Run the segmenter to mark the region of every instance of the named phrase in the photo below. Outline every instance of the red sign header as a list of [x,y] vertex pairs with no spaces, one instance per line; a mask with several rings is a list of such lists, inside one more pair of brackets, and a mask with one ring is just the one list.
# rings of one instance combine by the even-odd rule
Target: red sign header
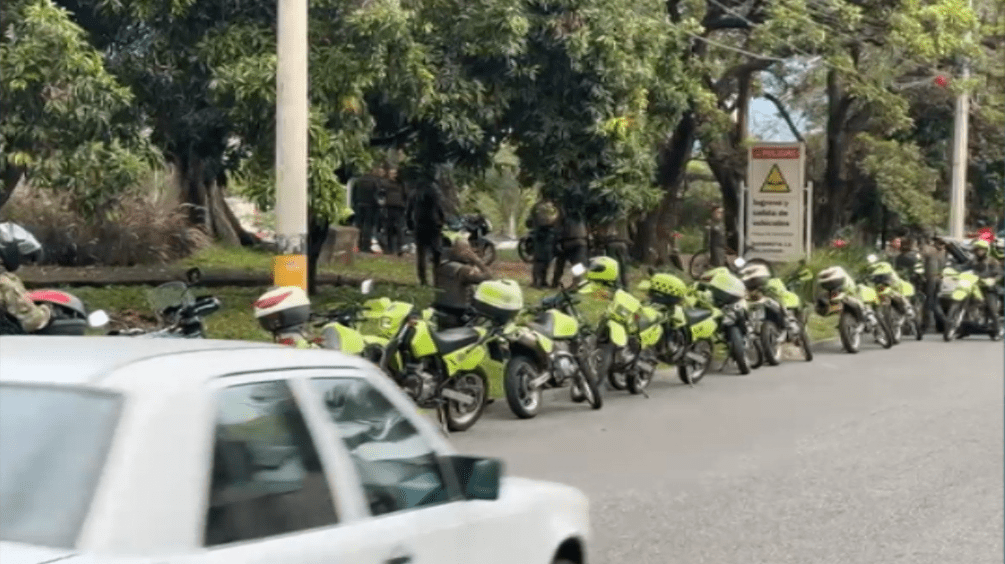
[[755,159],[800,159],[800,147],[752,147],[752,157]]

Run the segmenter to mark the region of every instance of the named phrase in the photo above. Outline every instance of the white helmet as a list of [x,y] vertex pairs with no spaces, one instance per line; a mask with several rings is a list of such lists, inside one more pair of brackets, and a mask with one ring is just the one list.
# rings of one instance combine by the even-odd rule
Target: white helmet
[[15,272],[25,260],[38,260],[41,256],[42,246],[34,235],[19,225],[9,221],[0,223],[0,259],[5,269],[11,272]]
[[260,296],[253,306],[255,316],[261,326],[267,331],[273,333],[294,328],[307,322],[310,316],[310,302],[306,293],[302,288],[295,286],[276,287]]
[[748,290],[753,290],[758,288],[770,279],[771,273],[766,265],[758,263],[749,263],[740,270],[741,279]]

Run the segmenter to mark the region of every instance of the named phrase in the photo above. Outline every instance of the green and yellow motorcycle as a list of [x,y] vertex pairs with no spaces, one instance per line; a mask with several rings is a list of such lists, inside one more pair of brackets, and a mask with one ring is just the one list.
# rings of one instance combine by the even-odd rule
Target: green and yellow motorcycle
[[[781,362],[783,345],[789,343],[800,346],[805,359],[810,362],[813,357],[803,315],[802,303],[798,295],[787,288],[786,284],[779,278],[773,277],[770,271],[762,264],[752,263],[736,265],[741,268],[740,275],[748,291],[747,300],[750,305],[753,331],[759,338],[765,361],[771,365],[777,365]],[[806,273],[800,272],[798,279],[805,278]],[[813,273],[808,273],[811,280]]]
[[[800,285],[813,280],[813,272],[804,266],[795,271],[785,280],[777,277],[771,278],[765,283],[762,289],[764,294],[771,297],[782,306],[781,315],[772,315],[771,319],[778,326],[778,343],[788,343],[798,346],[802,352],[805,361],[813,361],[812,343],[809,337],[807,328],[809,309],[795,290]],[[775,354],[780,355],[780,351]]]
[[[521,419],[533,418],[540,412],[542,390],[570,386],[572,400],[576,402],[587,401],[593,409],[600,409],[603,403],[592,352],[595,346],[595,340],[589,326],[584,321],[577,307],[580,299],[575,288],[562,287],[558,294],[543,299],[538,306],[529,308],[523,312],[529,319],[513,324],[504,331],[509,344],[509,358],[505,366],[504,387],[508,404],[512,412]],[[586,270],[581,264],[573,267],[574,277]]]
[[868,264],[867,269],[869,281],[874,287],[879,297],[881,314],[885,317],[891,331],[891,337],[893,344],[899,344],[905,332],[914,335],[917,341],[923,339],[922,323],[920,311],[916,310],[913,303],[915,294],[915,288],[913,284],[901,278],[890,263],[886,261],[880,261],[876,255],[872,254],[867,257]]
[[737,277],[726,267],[717,267],[705,271],[694,286],[697,298],[696,305],[704,309],[721,311],[718,320],[717,340],[725,344],[729,353],[725,364],[730,361],[734,362],[742,375],[746,375],[763,363],[763,352],[760,345],[760,341],[753,332],[750,314],[746,300],[746,287],[741,279]]
[[883,316],[879,315],[877,311],[880,305],[879,297],[876,291],[867,285],[858,283],[841,266],[833,266],[820,271],[817,277],[817,282],[826,294],[817,299],[817,313],[822,317],[839,315],[838,327],[842,346],[849,353],[859,353],[862,333],[872,333],[876,342],[886,349],[892,348],[893,344],[890,327]]
[[[318,344],[324,348],[340,351],[349,354],[362,356],[375,364],[379,365],[389,341],[398,330],[413,306],[406,302],[394,301],[386,297],[368,299],[361,304],[347,304],[319,315],[321,339]],[[361,292],[364,296],[369,295],[372,289],[372,281],[368,280],[362,283]]]
[[946,320],[943,333],[944,340],[948,342],[965,334],[966,322],[982,328],[990,327],[988,334],[993,341],[1002,337],[1002,329],[997,321],[986,310],[985,293],[998,282],[993,278],[981,279],[976,273],[966,270],[961,272],[951,267],[947,267],[943,270],[939,296],[940,305],[946,313]]
[[396,381],[421,409],[435,409],[440,422],[447,431],[464,431],[474,425],[481,416],[488,401],[488,379],[482,363],[488,356],[498,362],[504,362],[508,356],[508,341],[504,333],[517,313],[523,309],[523,294],[518,284],[511,280],[493,280],[480,283],[474,292],[473,309],[481,323],[447,330],[436,330],[417,308],[412,309],[386,347],[380,367]]
[[662,329],[659,340],[653,348],[658,360],[676,366],[681,381],[692,386],[701,380],[708,370],[712,362],[721,313],[717,308],[698,308],[696,296],[684,281],[671,274],[650,272],[650,278],[640,284],[640,289],[646,291],[649,300],[658,312]]

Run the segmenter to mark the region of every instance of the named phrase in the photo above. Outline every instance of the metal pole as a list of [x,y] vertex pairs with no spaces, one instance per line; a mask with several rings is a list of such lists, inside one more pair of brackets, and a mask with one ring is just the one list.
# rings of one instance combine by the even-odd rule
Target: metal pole
[[299,286],[307,290],[307,260],[306,253],[308,213],[308,129],[309,123],[308,76],[308,0],[278,0],[276,143],[276,204],[278,256],[274,259],[274,285],[279,286]]
[[[950,217],[949,232],[951,237],[962,238],[964,233],[966,202],[965,204],[967,177],[968,152],[969,108],[969,94],[962,88],[956,99],[952,164],[952,181],[950,199]],[[969,61],[964,59],[961,77],[961,81],[965,83],[969,78],[970,74]],[[972,9],[972,0],[968,5]]]
[[805,220],[805,254],[807,259],[811,258],[812,248],[812,231],[813,207],[813,181],[808,181],[806,189],[806,202],[804,206]]
[[746,194],[747,196],[745,182],[741,180],[739,184],[738,221],[738,257],[745,257],[746,227]]

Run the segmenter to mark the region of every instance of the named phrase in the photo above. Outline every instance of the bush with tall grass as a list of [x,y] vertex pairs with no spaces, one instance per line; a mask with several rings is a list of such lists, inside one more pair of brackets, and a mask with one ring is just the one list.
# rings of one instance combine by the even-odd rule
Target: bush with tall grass
[[88,217],[72,206],[70,195],[39,187],[21,186],[4,206],[2,212],[3,219],[17,222],[34,234],[44,246],[44,263],[65,266],[128,266],[166,263],[186,257],[212,242],[203,231],[189,225],[185,211],[179,204],[171,175],[159,172],[134,190],[118,198],[114,205],[93,217]]

